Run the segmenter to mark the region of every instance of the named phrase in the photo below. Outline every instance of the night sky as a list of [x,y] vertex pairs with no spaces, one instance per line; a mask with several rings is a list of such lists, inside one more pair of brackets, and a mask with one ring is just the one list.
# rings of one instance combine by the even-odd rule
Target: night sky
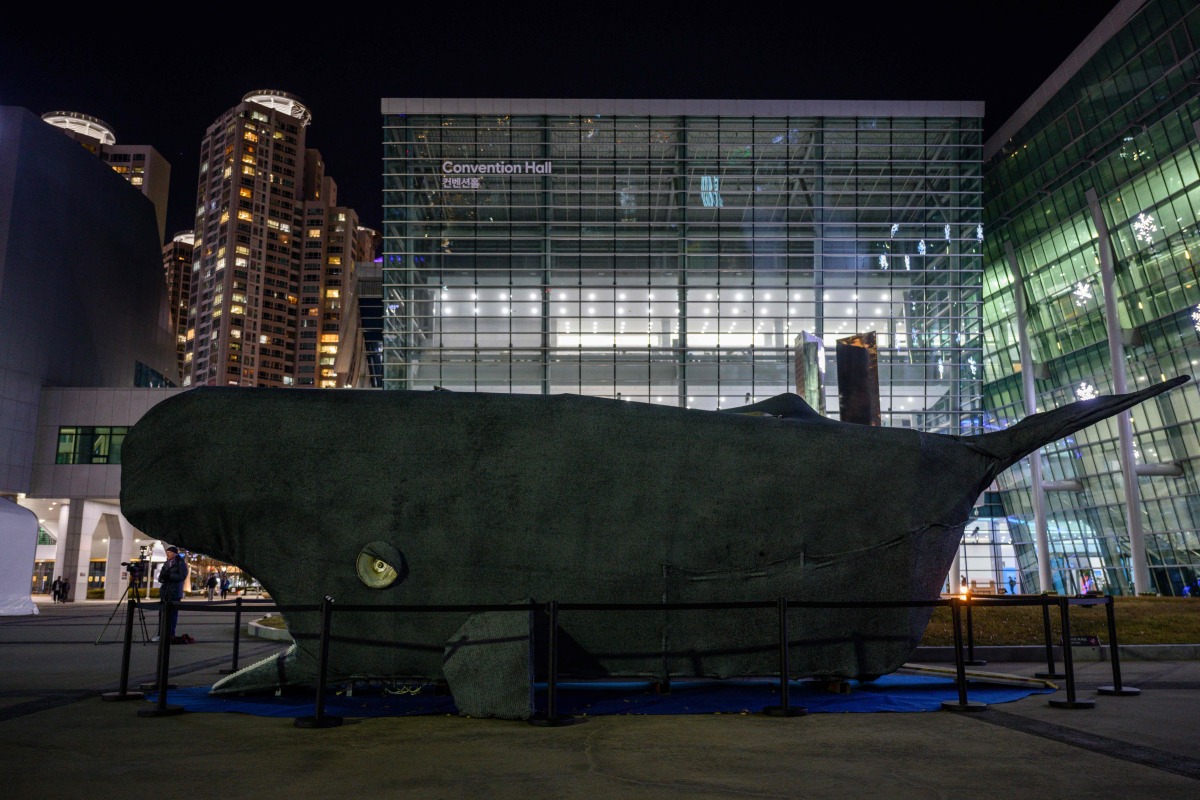
[[[711,4],[662,3],[496,4],[481,12],[453,3],[453,11],[414,10],[411,3],[395,12],[351,13],[281,25],[249,8],[222,6],[170,25],[97,7],[88,24],[55,29],[60,20],[33,10],[34,20],[0,30],[0,105],[23,107],[38,115],[57,109],[97,116],[112,126],[119,144],[150,144],[173,166],[167,234],[191,229],[200,142],[209,124],[253,89],[283,90],[299,97],[313,113],[307,145],[319,150],[339,190],[339,204],[356,208],[364,225],[382,227],[382,97],[503,97],[983,100],[985,137],[996,130],[1117,4],[1111,0],[896,3],[881,11],[856,2],[817,4],[794,1]],[[222,25],[229,14],[238,14],[242,35]]]

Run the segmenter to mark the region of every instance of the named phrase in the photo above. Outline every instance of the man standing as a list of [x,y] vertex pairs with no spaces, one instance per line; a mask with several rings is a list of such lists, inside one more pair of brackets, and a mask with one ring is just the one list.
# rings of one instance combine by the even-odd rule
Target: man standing
[[[176,640],[176,628],[178,617],[178,608],[175,604],[183,599],[183,588],[189,573],[188,568],[177,547],[172,545],[166,548],[167,559],[160,569],[158,575],[160,586],[160,601],[163,611],[167,612],[166,625],[166,632],[171,638],[173,644]],[[155,641],[160,637],[156,635],[151,641]],[[160,616],[160,632],[162,625]]]
[[62,591],[62,584],[63,582],[61,576],[56,577],[51,586],[52,592],[52,602],[56,603],[60,602]]

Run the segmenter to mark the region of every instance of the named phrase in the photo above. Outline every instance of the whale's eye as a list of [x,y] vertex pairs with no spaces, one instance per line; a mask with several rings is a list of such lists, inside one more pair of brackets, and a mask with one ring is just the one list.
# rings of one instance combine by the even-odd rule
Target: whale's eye
[[390,586],[399,579],[403,568],[403,556],[396,548],[386,542],[376,541],[368,544],[361,550],[356,560],[356,572],[361,581],[370,588],[381,589]]

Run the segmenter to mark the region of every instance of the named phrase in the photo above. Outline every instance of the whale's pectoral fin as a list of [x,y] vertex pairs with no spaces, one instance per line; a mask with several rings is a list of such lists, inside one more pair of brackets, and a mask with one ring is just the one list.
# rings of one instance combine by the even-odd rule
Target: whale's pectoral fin
[[480,612],[470,616],[445,645],[442,671],[460,714],[474,717],[512,719],[529,719],[533,710],[533,646],[530,635],[533,611],[513,611]]
[[209,694],[217,695],[258,692],[281,689],[291,685],[314,685],[317,677],[316,662],[293,645],[288,650],[271,656],[244,668],[216,682],[209,690]]

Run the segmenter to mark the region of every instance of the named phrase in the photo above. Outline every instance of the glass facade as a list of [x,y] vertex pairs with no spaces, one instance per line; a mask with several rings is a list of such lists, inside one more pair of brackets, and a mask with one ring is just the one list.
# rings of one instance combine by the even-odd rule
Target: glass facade
[[55,460],[55,464],[120,464],[123,441],[128,432],[128,427],[123,426],[107,427],[72,427],[59,427],[57,450]]
[[[796,358],[817,341],[819,367],[832,363],[838,340],[873,331],[878,348],[881,424],[951,432],[978,432],[982,405],[982,103],[851,103],[783,101],[655,101],[384,99],[383,376],[384,388],[592,395],[706,409],[731,408],[797,389]],[[838,417],[837,370],[824,369],[822,412]]]
[[[1108,338],[1109,325],[1119,329],[1129,390],[1194,370],[1200,343],[1200,175],[1197,136],[1200,106],[1195,87],[1200,75],[1200,7],[1190,1],[1154,0],[1145,4],[1121,3],[1115,11],[1123,25],[1102,25],[1051,80],[1059,87],[1038,110],[1025,109],[985,146],[985,259],[984,348],[985,400],[990,424],[1004,426],[1026,416],[1016,303],[1009,251],[1022,279],[1038,410],[1115,390]],[[1077,481],[1083,490],[1045,492],[1045,513],[1054,585],[1046,590],[1077,592],[1085,575],[1094,576],[1098,591],[1132,593],[1129,538],[1117,421],[1113,418],[1042,450],[1043,481]],[[1131,410],[1134,458],[1143,474],[1155,471],[1150,465],[1180,465],[1181,476],[1145,474],[1137,479],[1152,591],[1177,596],[1200,569],[1196,465],[1200,397],[1193,383]],[[1016,546],[1025,590],[1038,590],[1031,474],[1027,461],[1000,476],[999,493]],[[1117,320],[1106,315],[1097,226],[1087,194],[1092,189],[1108,230],[1114,265]]]

